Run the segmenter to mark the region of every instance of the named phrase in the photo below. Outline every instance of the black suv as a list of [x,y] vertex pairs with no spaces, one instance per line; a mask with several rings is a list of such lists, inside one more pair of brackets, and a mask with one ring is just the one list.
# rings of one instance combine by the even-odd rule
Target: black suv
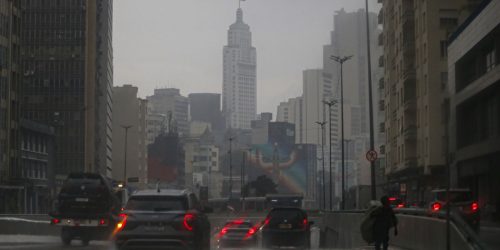
[[57,226],[61,226],[61,238],[64,245],[69,245],[73,239],[78,239],[82,241],[84,245],[88,245],[90,240],[97,240],[108,239],[114,228],[122,205],[114,192],[109,180],[102,175],[90,173],[72,173],[67,178],[58,196],[54,210],[48,214],[52,217],[51,224]]
[[202,209],[197,198],[193,193],[186,190],[172,190],[158,189],[156,190],[147,190],[139,191],[131,195],[122,214],[120,214],[121,221],[117,223],[114,238],[117,249],[147,249],[151,248],[158,249],[181,249],[206,250],[210,249],[210,224],[205,212],[212,212],[209,208]]
[[273,208],[268,214],[261,228],[262,232],[262,244],[263,248],[271,248],[276,246],[281,247],[295,247],[304,249],[308,249],[310,246],[310,228],[313,223],[308,221],[307,213],[301,209],[297,208],[287,208]]

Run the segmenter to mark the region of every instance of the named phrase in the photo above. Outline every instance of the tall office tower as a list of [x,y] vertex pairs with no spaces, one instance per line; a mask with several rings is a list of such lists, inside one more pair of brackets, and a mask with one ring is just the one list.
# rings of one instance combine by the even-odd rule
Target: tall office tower
[[112,0],[77,0],[73,1],[22,1],[22,46],[21,54],[24,77],[23,104],[22,111],[25,118],[50,125],[55,128],[55,172],[57,180],[63,180],[69,172],[95,172],[110,176],[112,172],[112,94],[113,77],[112,50]]
[[13,180],[21,176],[20,163],[20,110],[21,72],[19,68],[20,56],[20,46],[19,42],[20,32],[20,1],[10,0],[0,1],[0,16],[2,24],[0,28],[0,137],[0,212],[15,212],[9,209],[9,204],[15,204],[19,206],[22,203],[15,197],[19,197],[20,188],[16,188]]
[[220,130],[224,128],[224,123],[221,111],[221,95],[214,93],[193,93],[188,95],[189,101],[189,105],[190,121],[206,122],[210,124],[213,130]]
[[228,31],[228,43],[223,50],[223,111],[226,121],[226,127],[236,129],[251,129],[251,121],[255,119],[257,111],[256,107],[257,105],[256,93],[257,89],[256,82],[256,50],[252,45],[252,38],[249,26],[243,22],[243,11],[238,7],[236,22],[231,25]]
[[[132,184],[136,183],[143,184],[147,184],[147,126],[146,122],[147,116],[147,100],[137,98],[138,90],[137,86],[127,85],[113,87],[113,144],[114,148],[113,153],[113,179],[118,180],[125,180],[125,173],[124,169],[125,163],[125,156],[127,168],[126,171],[127,183]],[[125,148],[125,138],[128,142]]]
[[430,189],[441,186],[445,179],[445,125],[442,119],[444,115],[442,106],[445,96],[448,76],[447,69],[447,52],[448,38],[470,11],[470,7],[475,5],[476,0],[444,1],[431,1],[425,0],[419,1],[407,0],[397,1],[383,0],[379,18],[384,28],[383,36],[384,54],[379,60],[385,65],[384,84],[385,104],[386,158],[387,162],[385,171],[390,183],[400,183],[395,189],[390,191],[399,195],[403,195],[409,200],[424,200]]
[[155,89],[153,95],[147,97],[153,114],[160,114],[165,116],[166,120],[166,129],[170,132],[176,132],[180,134],[180,136],[186,136],[189,131],[188,119],[189,101],[187,97],[181,95],[179,89],[173,88],[164,88],[162,89]]

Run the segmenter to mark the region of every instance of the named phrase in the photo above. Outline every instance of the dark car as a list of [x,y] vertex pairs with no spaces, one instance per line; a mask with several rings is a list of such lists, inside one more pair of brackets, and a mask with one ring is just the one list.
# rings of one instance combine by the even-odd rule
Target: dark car
[[[471,191],[467,189],[450,189],[450,207],[454,212],[458,212],[467,223],[475,230],[479,230],[480,222],[480,210],[479,205],[477,201],[473,199]],[[436,214],[440,212],[445,210],[447,205],[447,197],[446,190],[441,189],[439,190],[433,190],[432,195],[433,199],[429,204],[428,210],[431,215]]]
[[210,224],[205,212],[211,212],[209,208],[202,209],[197,198],[192,192],[185,190],[147,190],[139,191],[131,195],[123,212],[120,216],[123,219],[117,224],[114,239],[117,249],[186,249],[199,250],[203,249],[208,250],[210,247]]
[[108,239],[113,231],[121,208],[121,204],[108,179],[99,174],[87,173],[71,173],[67,178],[58,196],[54,210],[48,214],[52,217],[51,224],[57,226],[61,226],[61,238],[64,245],[70,245],[72,240],[77,239],[81,240],[84,245],[88,245],[90,240],[97,240]]
[[262,232],[262,244],[263,248],[284,247],[294,247],[302,249],[308,249],[310,246],[310,228],[313,223],[308,221],[307,213],[299,208],[285,207],[287,208],[274,208],[270,211],[265,219],[261,228]]
[[235,247],[235,248],[250,247],[255,247],[257,244],[257,233],[258,229],[252,222],[238,219],[239,220],[235,220],[226,222],[224,226],[220,231],[217,236],[218,240],[217,241],[218,248]]
[[404,202],[399,198],[395,197],[389,197],[389,203],[392,208],[404,208],[405,206]]

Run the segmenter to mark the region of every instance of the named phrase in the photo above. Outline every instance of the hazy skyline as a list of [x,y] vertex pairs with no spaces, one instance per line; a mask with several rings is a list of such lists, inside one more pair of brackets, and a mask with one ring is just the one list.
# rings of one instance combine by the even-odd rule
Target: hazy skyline
[[[114,56],[114,85],[132,84],[139,87],[139,96],[144,97],[153,93],[154,88],[165,87],[178,87],[183,95],[201,92],[222,93],[222,49],[227,43],[227,29],[236,19],[237,0],[142,0],[120,0],[114,2],[113,36]],[[330,42],[330,32],[333,28],[333,14],[338,10],[354,11],[364,7],[364,1],[360,0],[246,0],[242,5],[244,20],[251,27],[253,44],[257,51],[257,112],[276,112],[277,105],[288,98],[302,94],[302,70],[322,67],[322,47]],[[370,10],[377,13],[376,1],[371,1]]]

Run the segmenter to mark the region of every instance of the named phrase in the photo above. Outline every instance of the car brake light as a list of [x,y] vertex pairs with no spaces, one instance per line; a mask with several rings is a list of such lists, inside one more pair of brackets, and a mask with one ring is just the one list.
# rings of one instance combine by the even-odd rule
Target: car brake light
[[192,223],[195,217],[194,214],[188,213],[184,215],[183,225],[186,230],[191,231],[193,230],[193,226]]
[[60,219],[54,218],[51,220],[51,224],[56,225],[54,224],[59,224],[61,222]]
[[390,201],[396,201],[396,198],[395,197],[391,197],[387,199]]
[[106,220],[104,219],[100,219],[99,221],[99,225],[102,225],[100,226],[105,225],[106,225]]
[[257,229],[254,227],[253,227],[249,229],[245,237],[245,239],[248,239],[249,238],[257,232]]
[[471,205],[471,210],[473,211],[477,211],[479,208],[479,206],[477,202],[473,202]]
[[119,220],[117,224],[116,225],[116,230],[118,231],[122,230],[125,226],[127,221],[127,215],[122,213],[123,214],[119,214]]
[[435,211],[439,211],[441,208],[441,204],[436,202],[437,203],[433,203],[432,206],[432,210]]
[[398,203],[397,208],[403,208],[404,206],[404,204],[399,204]]
[[265,226],[269,224],[270,220],[270,218],[266,218],[264,221],[263,226]]

